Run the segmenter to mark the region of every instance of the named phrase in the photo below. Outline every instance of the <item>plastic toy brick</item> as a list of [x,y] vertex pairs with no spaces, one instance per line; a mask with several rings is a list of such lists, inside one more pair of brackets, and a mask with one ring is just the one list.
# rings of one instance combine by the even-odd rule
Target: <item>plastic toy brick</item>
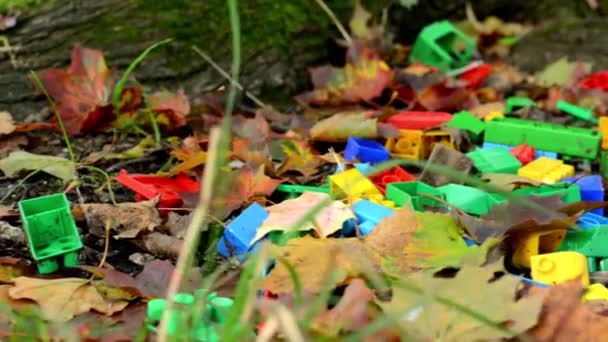
[[428,130],[423,133],[422,141],[423,147],[423,159],[428,158],[430,154],[434,149],[435,145],[440,144],[451,149],[455,149],[453,136],[449,132],[438,129],[434,129],[432,130]]
[[447,21],[440,21],[429,25],[424,28],[418,36],[416,40],[410,56],[410,62],[419,62],[436,67],[443,72],[462,67],[468,63],[471,58],[475,48],[475,42]]
[[475,241],[470,238],[466,236],[463,236],[463,238],[467,246],[472,246],[477,245],[476,241]]
[[587,212],[580,216],[578,220],[577,219],[577,224],[580,228],[584,229],[588,229],[595,228],[598,226],[603,225],[608,226],[608,218],[600,215],[595,214],[591,212]]
[[[363,199],[356,202],[352,207],[352,209],[357,219],[361,235],[368,235],[373,229],[381,220],[394,214],[394,210]],[[343,233],[345,236],[352,235],[355,229],[353,224],[349,224],[343,229]]]
[[[375,167],[368,163],[354,163],[353,166],[363,174],[366,175],[368,175],[376,171]],[[343,171],[345,170],[340,170]]]
[[459,76],[459,78],[467,82],[467,88],[472,89],[476,89],[482,85],[482,84],[491,73],[491,66],[487,64],[481,64],[481,65],[466,71]]
[[560,251],[575,251],[584,255],[587,257],[602,258],[608,257],[608,226],[600,225],[594,228],[572,231],[568,232],[563,242],[557,250]]
[[397,182],[403,182],[412,181],[416,179],[413,175],[402,169],[402,168],[398,166],[396,167],[381,173],[375,175],[371,175],[370,179],[378,188],[382,194],[385,194],[387,184]]
[[608,71],[600,71],[584,79],[579,83],[582,88],[589,89],[599,89],[604,91],[608,90]]
[[172,178],[149,175],[141,174],[133,174],[129,175],[126,170],[121,170],[116,178],[116,181],[126,187],[136,192],[135,201],[148,200],[160,196],[160,200],[158,206],[162,208],[180,208],[183,204],[183,200],[179,193],[196,193],[200,191],[200,184],[193,180],[182,174],[179,175],[173,179]]
[[422,158],[422,140],[423,132],[419,130],[400,130],[401,136],[396,138],[388,138],[385,146],[390,152],[393,157],[404,159],[411,159],[418,160]]
[[333,175],[329,176],[330,186],[330,194],[337,199],[342,199],[350,197],[357,197],[378,196],[383,197],[382,193],[377,189],[375,185],[358,170],[356,168],[352,168]]
[[555,251],[560,246],[564,239],[565,233],[563,230],[555,230],[551,231],[532,233],[521,238],[514,238],[513,245],[519,246],[515,250],[512,257],[513,264],[520,267],[530,267],[531,257],[542,253],[545,251]]
[[600,154],[600,172],[603,178],[608,178],[608,151],[601,151]]
[[394,126],[399,129],[421,130],[428,129],[440,126],[445,123],[449,122],[452,118],[452,114],[445,112],[434,112],[412,111],[407,111],[403,112],[399,112],[389,117],[385,122]]
[[604,150],[608,149],[608,116],[603,116],[599,118],[598,126],[599,124],[599,132],[600,130],[602,136],[601,147]]
[[301,194],[306,191],[315,192],[325,193],[329,194],[329,187],[314,186],[298,185],[286,184],[282,184],[277,187],[277,191],[287,194],[287,198],[289,199],[297,197]]
[[250,249],[250,244],[256,233],[257,229],[261,226],[268,216],[268,212],[263,207],[257,203],[253,203],[226,226],[224,233],[217,246],[217,253],[225,257],[229,257],[233,255],[237,256],[242,261]]
[[514,118],[498,118],[487,123],[484,135],[485,141],[502,144],[513,145],[517,145],[525,143],[537,149],[555,152],[566,155],[591,159],[595,158],[598,152],[601,134],[594,130],[570,126],[568,127],[560,125]]
[[419,211],[423,211],[425,206],[444,206],[444,204],[429,197],[421,196],[424,194],[430,195],[441,199],[445,199],[443,193],[437,189],[425,183],[417,181],[413,181],[407,182],[390,183],[387,187],[386,198],[394,202],[396,206],[401,207],[405,205],[408,205],[414,209]]
[[381,162],[390,159],[390,154],[383,145],[373,140],[366,139],[355,137],[349,137],[344,152],[344,158],[348,161],[353,161],[357,160],[362,162],[371,163]]
[[544,283],[539,282],[525,277],[518,275],[509,274],[512,276],[516,277],[520,279],[524,282],[531,285],[543,288],[545,288],[549,287],[549,285]]
[[[534,159],[542,157],[545,157],[553,159],[557,159],[557,152],[543,151],[536,149],[535,150],[535,154]],[[486,149],[493,148],[501,148],[509,150],[511,150],[515,148],[514,146],[493,143],[487,142],[483,142],[482,147],[482,148]]]
[[446,122],[446,127],[461,129],[469,132],[473,140],[478,140],[483,132],[485,128],[485,123],[481,120],[469,112],[465,111],[461,111],[454,114],[451,120],[447,124]]
[[554,253],[542,254],[531,257],[531,271],[532,279],[544,283],[553,284],[557,284],[580,277],[583,286],[589,286],[589,273],[587,269],[587,265],[585,256],[576,252],[558,252]]
[[[605,194],[605,190],[603,184],[603,178],[599,175],[590,175],[579,178],[575,177],[566,179],[565,181],[572,182],[580,188],[580,192],[582,201],[589,202],[600,201],[604,201]],[[601,208],[590,211],[598,215],[603,215],[604,211],[603,208]]]
[[594,117],[594,113],[590,110],[561,100],[559,100],[556,104],[557,109],[578,118],[583,120],[588,121],[595,123],[598,123],[598,119]]
[[521,108],[530,107],[535,107],[537,106],[536,102],[526,97],[522,97],[514,96],[506,99],[505,104],[505,108],[504,113],[507,114],[511,114],[512,112]]
[[63,193],[59,193],[20,201],[18,206],[31,253],[37,264],[38,272],[42,274],[49,274],[58,270],[60,260],[66,268],[78,265],[77,251],[83,247],[67,198]]
[[603,284],[599,283],[594,283],[596,284],[591,284],[587,289],[585,294],[584,294],[582,298],[584,303],[585,302],[596,300],[601,300],[608,301],[608,290]]
[[436,188],[444,195],[445,199],[448,203],[452,204],[467,213],[474,215],[483,215],[489,212],[496,203],[490,198],[489,194],[481,190],[469,186],[454,184],[449,184]]
[[504,113],[499,111],[493,111],[495,112],[491,112],[488,114],[483,118],[484,122],[488,122],[498,118],[504,118]]
[[562,194],[561,200],[566,203],[573,203],[581,201],[580,189],[577,185],[564,182],[548,185],[544,185],[533,187],[529,187],[517,189],[512,192],[517,194],[528,195],[533,195],[541,197],[548,197],[560,194]]
[[536,152],[534,148],[528,145],[524,144],[523,144],[511,149],[510,153],[519,160],[522,165],[526,165],[535,159],[535,156]]
[[509,173],[513,174],[517,173],[518,169],[522,167],[522,163],[508,151],[504,149],[476,149],[475,151],[467,153],[466,156],[473,160],[473,164],[476,169],[483,173]]
[[526,165],[519,169],[517,173],[520,176],[529,178],[533,180],[540,181],[548,184],[552,184],[558,182],[562,179],[574,175],[574,166],[565,164],[560,160],[558,160],[542,157]]

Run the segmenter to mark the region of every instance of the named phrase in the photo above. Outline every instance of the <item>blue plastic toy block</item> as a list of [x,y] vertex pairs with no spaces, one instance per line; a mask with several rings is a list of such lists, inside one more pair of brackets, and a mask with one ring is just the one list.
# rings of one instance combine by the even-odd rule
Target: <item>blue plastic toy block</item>
[[[499,148],[506,149],[510,150],[514,148],[514,146],[487,142],[483,142],[482,147],[484,149]],[[555,152],[547,151],[543,151],[536,149],[535,150],[535,159],[542,157],[545,157],[553,159],[557,159],[557,153]]]
[[550,286],[547,284],[543,283],[533,280],[529,278],[518,275],[515,275],[511,274],[511,276],[515,277],[520,279],[526,283],[536,286],[545,288]]
[[367,175],[371,174],[376,170],[371,164],[367,163],[355,163],[354,166],[356,169],[360,171],[363,175]]
[[[361,235],[368,235],[381,220],[394,214],[394,210],[367,200],[362,199],[356,202],[352,207],[352,209],[358,221],[359,228]],[[347,221],[343,229],[343,236],[353,235],[355,227],[353,221]]]
[[390,159],[390,153],[383,145],[376,141],[355,137],[349,137],[344,152],[344,158],[349,161],[360,160],[358,161],[364,162],[375,163],[384,161]]
[[[600,201],[604,201],[604,197],[605,191],[603,184],[602,176],[598,175],[590,175],[581,178],[579,177],[571,177],[564,180],[567,182],[573,183],[579,186],[581,194],[581,200],[587,202]],[[599,208],[591,211],[593,213],[599,215],[605,214],[603,208]]]
[[595,214],[591,212],[587,212],[580,217],[577,222],[577,225],[583,229],[591,229],[595,228],[600,225],[608,225],[608,218],[605,217],[600,215]]
[[477,245],[477,242],[469,238],[470,237],[463,236],[463,238],[467,246],[472,246]]
[[250,248],[250,242],[255,236],[257,230],[267,218],[269,214],[262,206],[257,203],[253,203],[225,227],[224,234],[218,243],[217,251],[221,256],[228,257],[234,255],[242,261],[250,250],[255,250],[256,244]]

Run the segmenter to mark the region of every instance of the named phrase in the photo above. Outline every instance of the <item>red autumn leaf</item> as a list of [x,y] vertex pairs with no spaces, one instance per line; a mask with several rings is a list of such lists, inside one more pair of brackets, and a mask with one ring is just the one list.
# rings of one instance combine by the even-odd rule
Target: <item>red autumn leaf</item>
[[243,168],[222,177],[233,177],[233,181],[229,193],[224,197],[217,197],[215,207],[222,207],[222,215],[226,215],[242,206],[244,204],[248,203],[261,196],[267,196],[273,193],[276,188],[281,184],[282,180],[272,179],[264,174],[264,166],[260,166],[257,170],[250,168]]
[[366,102],[380,95],[385,88],[392,82],[393,73],[389,66],[385,63],[375,51],[361,44],[353,44],[349,49],[347,56],[347,63],[344,68],[337,68],[330,66],[322,66],[311,70],[311,75],[315,90],[300,95],[296,98],[305,104],[328,105],[337,105],[362,102]]
[[[114,120],[114,114],[111,105],[108,101],[112,92],[114,81],[112,73],[106,66],[102,51],[77,46],[72,50],[71,65],[66,69],[47,69],[40,72],[39,77],[46,91],[56,104],[57,110],[69,135],[75,135],[86,131],[95,130],[106,127]],[[56,116],[53,121],[56,125]]]
[[165,90],[154,93],[147,98],[151,111],[164,115],[168,121],[166,123],[169,127],[174,128],[180,127],[186,125],[186,116],[190,111],[190,104],[188,98],[182,90],[176,93],[173,93]]
[[417,96],[417,102],[426,109],[432,111],[440,111],[453,112],[468,107],[467,103],[471,101],[472,93],[464,87],[450,87],[444,83],[435,84],[421,91]]

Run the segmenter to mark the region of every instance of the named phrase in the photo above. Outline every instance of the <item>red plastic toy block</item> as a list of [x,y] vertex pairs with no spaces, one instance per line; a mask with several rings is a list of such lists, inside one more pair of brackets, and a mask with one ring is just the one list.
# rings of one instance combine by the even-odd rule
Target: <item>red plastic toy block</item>
[[386,123],[390,124],[399,129],[403,129],[422,130],[437,127],[452,120],[452,114],[445,112],[435,112],[413,111],[405,111],[403,112],[399,112],[386,119]]
[[161,208],[180,208],[183,204],[183,200],[180,193],[195,193],[199,191],[200,187],[199,183],[182,174],[174,178],[163,177],[143,174],[133,174],[129,175],[126,170],[121,170],[116,178],[117,182],[130,189],[136,193],[135,200],[137,201],[148,200],[160,195],[160,200],[158,206]]
[[524,144],[521,144],[510,151],[512,155],[516,157],[522,164],[523,165],[525,165],[529,163],[534,160],[536,152],[534,148],[532,146]]
[[371,176],[370,179],[373,182],[383,195],[385,194],[387,184],[397,182],[404,182],[416,180],[415,176],[414,176],[401,168],[402,167],[396,167],[379,174]]
[[467,82],[467,88],[471,89],[475,89],[479,87],[491,73],[491,68],[488,64],[483,64],[472,69],[468,70],[460,75],[459,78]]
[[604,91],[608,91],[608,71],[600,71],[584,79],[580,83],[581,87],[587,89],[599,89]]

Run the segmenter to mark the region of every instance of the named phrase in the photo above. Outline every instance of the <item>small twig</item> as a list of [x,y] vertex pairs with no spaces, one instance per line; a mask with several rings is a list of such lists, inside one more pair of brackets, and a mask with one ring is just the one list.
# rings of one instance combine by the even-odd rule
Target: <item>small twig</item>
[[42,169],[38,169],[31,172],[23,178],[14,186],[8,191],[7,192],[1,200],[0,198],[0,204],[4,202],[15,190],[21,186],[23,186],[24,182],[39,172]]
[[352,38],[344,27],[340,22],[333,11],[331,10],[323,0],[315,0],[318,4],[326,13],[330,18],[348,44],[348,45],[352,45],[353,40],[352,39]]

